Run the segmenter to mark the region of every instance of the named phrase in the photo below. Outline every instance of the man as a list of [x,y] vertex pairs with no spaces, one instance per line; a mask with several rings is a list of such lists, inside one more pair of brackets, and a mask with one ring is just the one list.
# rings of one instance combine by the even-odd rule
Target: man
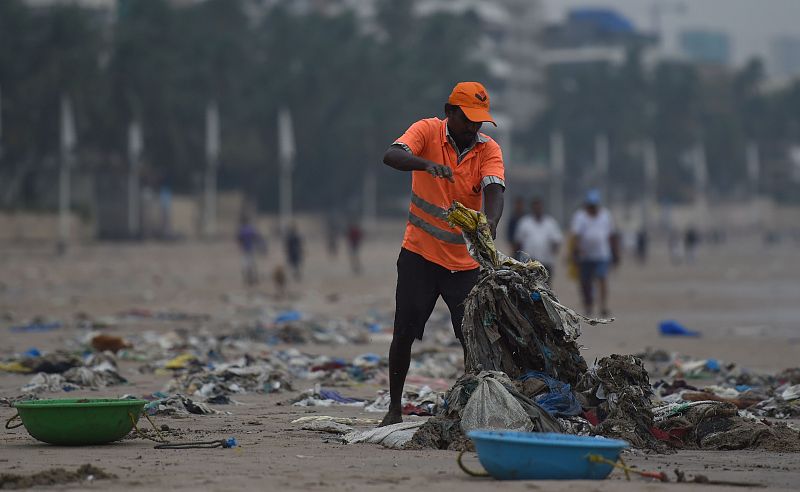
[[598,283],[599,291],[600,316],[605,317],[611,316],[608,307],[608,285],[607,280],[609,268],[612,263],[616,265],[619,260],[619,246],[614,223],[610,212],[601,205],[600,193],[596,190],[592,190],[587,193],[583,208],[575,212],[570,227],[572,236],[571,241],[573,258],[577,262],[579,270],[579,278],[585,314],[591,316],[593,312],[594,302],[594,284]]
[[359,275],[361,274],[362,267],[359,255],[361,243],[363,238],[363,231],[358,221],[354,220],[348,225],[347,236],[348,244],[350,253],[351,265],[354,274]]
[[478,131],[484,121],[494,123],[489,111],[489,97],[484,87],[478,82],[461,82],[455,86],[444,108],[446,119],[430,118],[417,121],[385,151],[383,162],[396,170],[412,172],[412,194],[408,222],[397,264],[398,273],[393,341],[390,347],[390,406],[381,426],[402,422],[402,393],[411,358],[413,340],[422,338],[425,325],[433,310],[438,297],[442,296],[449,309],[456,338],[464,345],[461,329],[465,298],[477,281],[479,269],[477,264],[468,254],[461,231],[449,226],[446,220],[446,210],[455,199],[470,208],[478,210],[483,206],[493,238],[503,210],[504,168],[500,147],[494,140]]
[[247,214],[243,214],[240,218],[240,226],[237,232],[237,239],[242,255],[243,280],[245,285],[249,287],[255,286],[259,282],[256,255],[259,252],[266,253],[266,244],[263,238],[258,232]]
[[289,228],[285,241],[286,254],[289,265],[294,275],[295,280],[300,281],[302,275],[301,273],[303,257],[303,249],[302,238],[296,226],[293,222]]
[[536,198],[531,201],[531,214],[523,217],[517,225],[514,240],[519,246],[522,252],[526,254],[531,258],[537,260],[543,264],[549,273],[551,281],[553,277],[555,262],[563,237],[560,227],[554,218],[544,213],[544,207],[541,199]]
[[695,255],[696,248],[699,243],[699,234],[697,230],[694,226],[690,224],[687,228],[684,235],[684,251],[686,262],[690,264],[694,263]]

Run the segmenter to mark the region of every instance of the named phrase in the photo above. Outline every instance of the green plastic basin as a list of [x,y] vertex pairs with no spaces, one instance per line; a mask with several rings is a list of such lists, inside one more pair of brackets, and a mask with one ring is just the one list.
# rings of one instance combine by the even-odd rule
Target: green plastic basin
[[121,439],[131,431],[134,422],[138,420],[147,401],[142,400],[98,399],[54,399],[16,402],[14,405],[24,426],[30,435],[36,439],[47,443],[61,445],[88,445],[108,443]]

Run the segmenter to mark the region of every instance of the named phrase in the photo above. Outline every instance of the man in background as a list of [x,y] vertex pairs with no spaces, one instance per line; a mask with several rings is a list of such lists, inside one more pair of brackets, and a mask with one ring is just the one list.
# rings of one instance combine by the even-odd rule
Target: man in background
[[616,265],[619,261],[619,243],[613,219],[609,211],[601,205],[601,198],[598,190],[591,190],[587,194],[582,208],[576,211],[572,219],[570,228],[571,236],[570,242],[571,254],[579,269],[579,279],[584,311],[587,316],[592,316],[595,302],[594,289],[596,284],[599,292],[599,316],[606,317],[610,316],[608,305],[608,275],[611,264]]
[[302,276],[303,249],[302,238],[296,225],[293,222],[290,226],[285,239],[286,256],[290,268],[296,281],[300,281]]
[[559,225],[553,217],[545,214],[542,199],[534,198],[531,203],[531,213],[522,217],[517,224],[513,242],[518,244],[521,251],[529,257],[538,261],[544,265],[549,274],[551,285],[554,272],[555,264],[559,249],[563,240],[563,236]]
[[249,287],[255,286],[259,282],[259,278],[256,257],[258,253],[266,254],[266,244],[263,238],[258,232],[247,214],[242,214],[238,231],[237,232],[237,241],[239,245],[242,256],[242,272],[244,284]]
[[360,257],[360,249],[363,238],[363,230],[360,224],[357,220],[352,220],[348,227],[347,234],[347,238],[350,256],[352,270],[354,274],[359,275],[361,274],[362,268]]

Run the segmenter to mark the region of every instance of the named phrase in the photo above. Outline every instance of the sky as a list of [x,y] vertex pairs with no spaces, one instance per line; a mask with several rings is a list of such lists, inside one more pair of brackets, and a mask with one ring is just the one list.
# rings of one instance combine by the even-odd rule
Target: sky
[[[770,67],[770,43],[772,38],[783,35],[800,37],[800,0],[544,0],[547,16],[550,21],[562,20],[570,9],[578,7],[611,7],[624,14],[640,29],[652,31],[653,25],[651,13],[652,5],[659,3],[663,6],[661,20],[665,52],[672,53],[677,52],[677,35],[683,29],[706,28],[725,31],[731,36],[733,61],[738,65],[755,56],[761,56]],[[675,12],[676,4],[683,4],[683,13]]]

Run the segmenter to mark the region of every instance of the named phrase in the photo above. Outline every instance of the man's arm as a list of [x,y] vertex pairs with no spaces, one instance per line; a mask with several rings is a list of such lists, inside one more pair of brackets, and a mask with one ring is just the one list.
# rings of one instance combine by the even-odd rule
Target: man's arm
[[452,176],[452,170],[447,166],[441,165],[416,156],[399,145],[396,144],[389,147],[385,153],[382,161],[387,165],[397,170],[404,171],[425,171],[435,177],[445,178],[451,182],[455,182]]
[[503,186],[497,183],[491,183],[483,188],[484,200],[484,209],[489,225],[493,239],[496,239],[496,229],[503,212],[504,202],[503,198],[504,188]]

